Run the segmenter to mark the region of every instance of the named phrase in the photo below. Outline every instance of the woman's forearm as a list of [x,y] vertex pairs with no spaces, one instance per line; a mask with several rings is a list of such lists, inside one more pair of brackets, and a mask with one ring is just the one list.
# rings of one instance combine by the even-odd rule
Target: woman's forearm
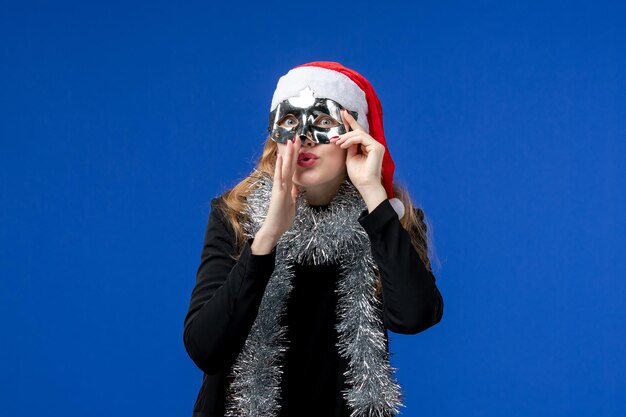
[[383,302],[383,317],[384,323],[388,329],[396,333],[411,334],[418,333],[432,326],[440,321],[443,313],[443,299],[435,283],[435,278],[425,265],[411,242],[409,234],[401,225],[394,210],[388,202],[383,202],[380,206],[366,216],[359,220],[369,235],[372,246],[372,254],[379,268],[382,282]]

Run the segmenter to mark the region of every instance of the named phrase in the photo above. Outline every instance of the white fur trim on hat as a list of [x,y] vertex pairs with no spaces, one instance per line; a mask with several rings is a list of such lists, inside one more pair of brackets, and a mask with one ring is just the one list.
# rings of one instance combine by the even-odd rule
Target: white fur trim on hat
[[357,121],[369,134],[369,125],[367,120],[368,106],[365,94],[363,90],[347,76],[336,71],[320,67],[307,66],[303,67],[298,67],[291,70],[279,79],[277,86],[272,99],[270,111],[273,111],[279,103],[289,98],[297,95],[300,91],[308,86],[313,90],[316,97],[321,98],[327,98],[337,102],[347,109],[358,113]]

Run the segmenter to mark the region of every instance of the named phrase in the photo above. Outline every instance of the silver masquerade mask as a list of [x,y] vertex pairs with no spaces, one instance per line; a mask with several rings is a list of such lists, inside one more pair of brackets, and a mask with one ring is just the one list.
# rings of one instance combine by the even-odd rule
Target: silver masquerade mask
[[[319,144],[330,144],[330,138],[344,133],[348,131],[341,118],[340,110],[345,109],[340,104],[333,100],[325,98],[317,98],[308,86],[296,96],[287,99],[278,104],[276,108],[270,112],[268,131],[275,142],[283,144],[293,139],[296,134],[304,144],[310,131],[312,141]],[[346,109],[357,121],[358,113]]]

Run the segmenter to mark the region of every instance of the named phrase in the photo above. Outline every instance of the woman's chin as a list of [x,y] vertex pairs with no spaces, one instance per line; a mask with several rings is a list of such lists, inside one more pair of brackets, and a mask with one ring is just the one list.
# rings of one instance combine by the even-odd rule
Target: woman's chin
[[339,181],[343,181],[344,178],[347,178],[347,172],[345,171],[330,172],[327,168],[320,169],[320,167],[316,167],[306,168],[298,167],[295,172],[293,178],[294,183],[302,187],[317,187],[331,184],[335,184]]
[[294,183],[301,187],[309,187],[319,185],[321,179],[317,173],[308,170],[306,171],[297,173],[294,177]]

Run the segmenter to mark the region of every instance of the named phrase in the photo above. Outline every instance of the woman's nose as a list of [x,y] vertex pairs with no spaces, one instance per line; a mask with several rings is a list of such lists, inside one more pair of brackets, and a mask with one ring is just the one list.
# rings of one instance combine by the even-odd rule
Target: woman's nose
[[[316,145],[317,145],[312,139],[310,135],[310,133],[308,133],[302,145],[308,147],[312,147]],[[302,140],[302,137],[301,138]]]

